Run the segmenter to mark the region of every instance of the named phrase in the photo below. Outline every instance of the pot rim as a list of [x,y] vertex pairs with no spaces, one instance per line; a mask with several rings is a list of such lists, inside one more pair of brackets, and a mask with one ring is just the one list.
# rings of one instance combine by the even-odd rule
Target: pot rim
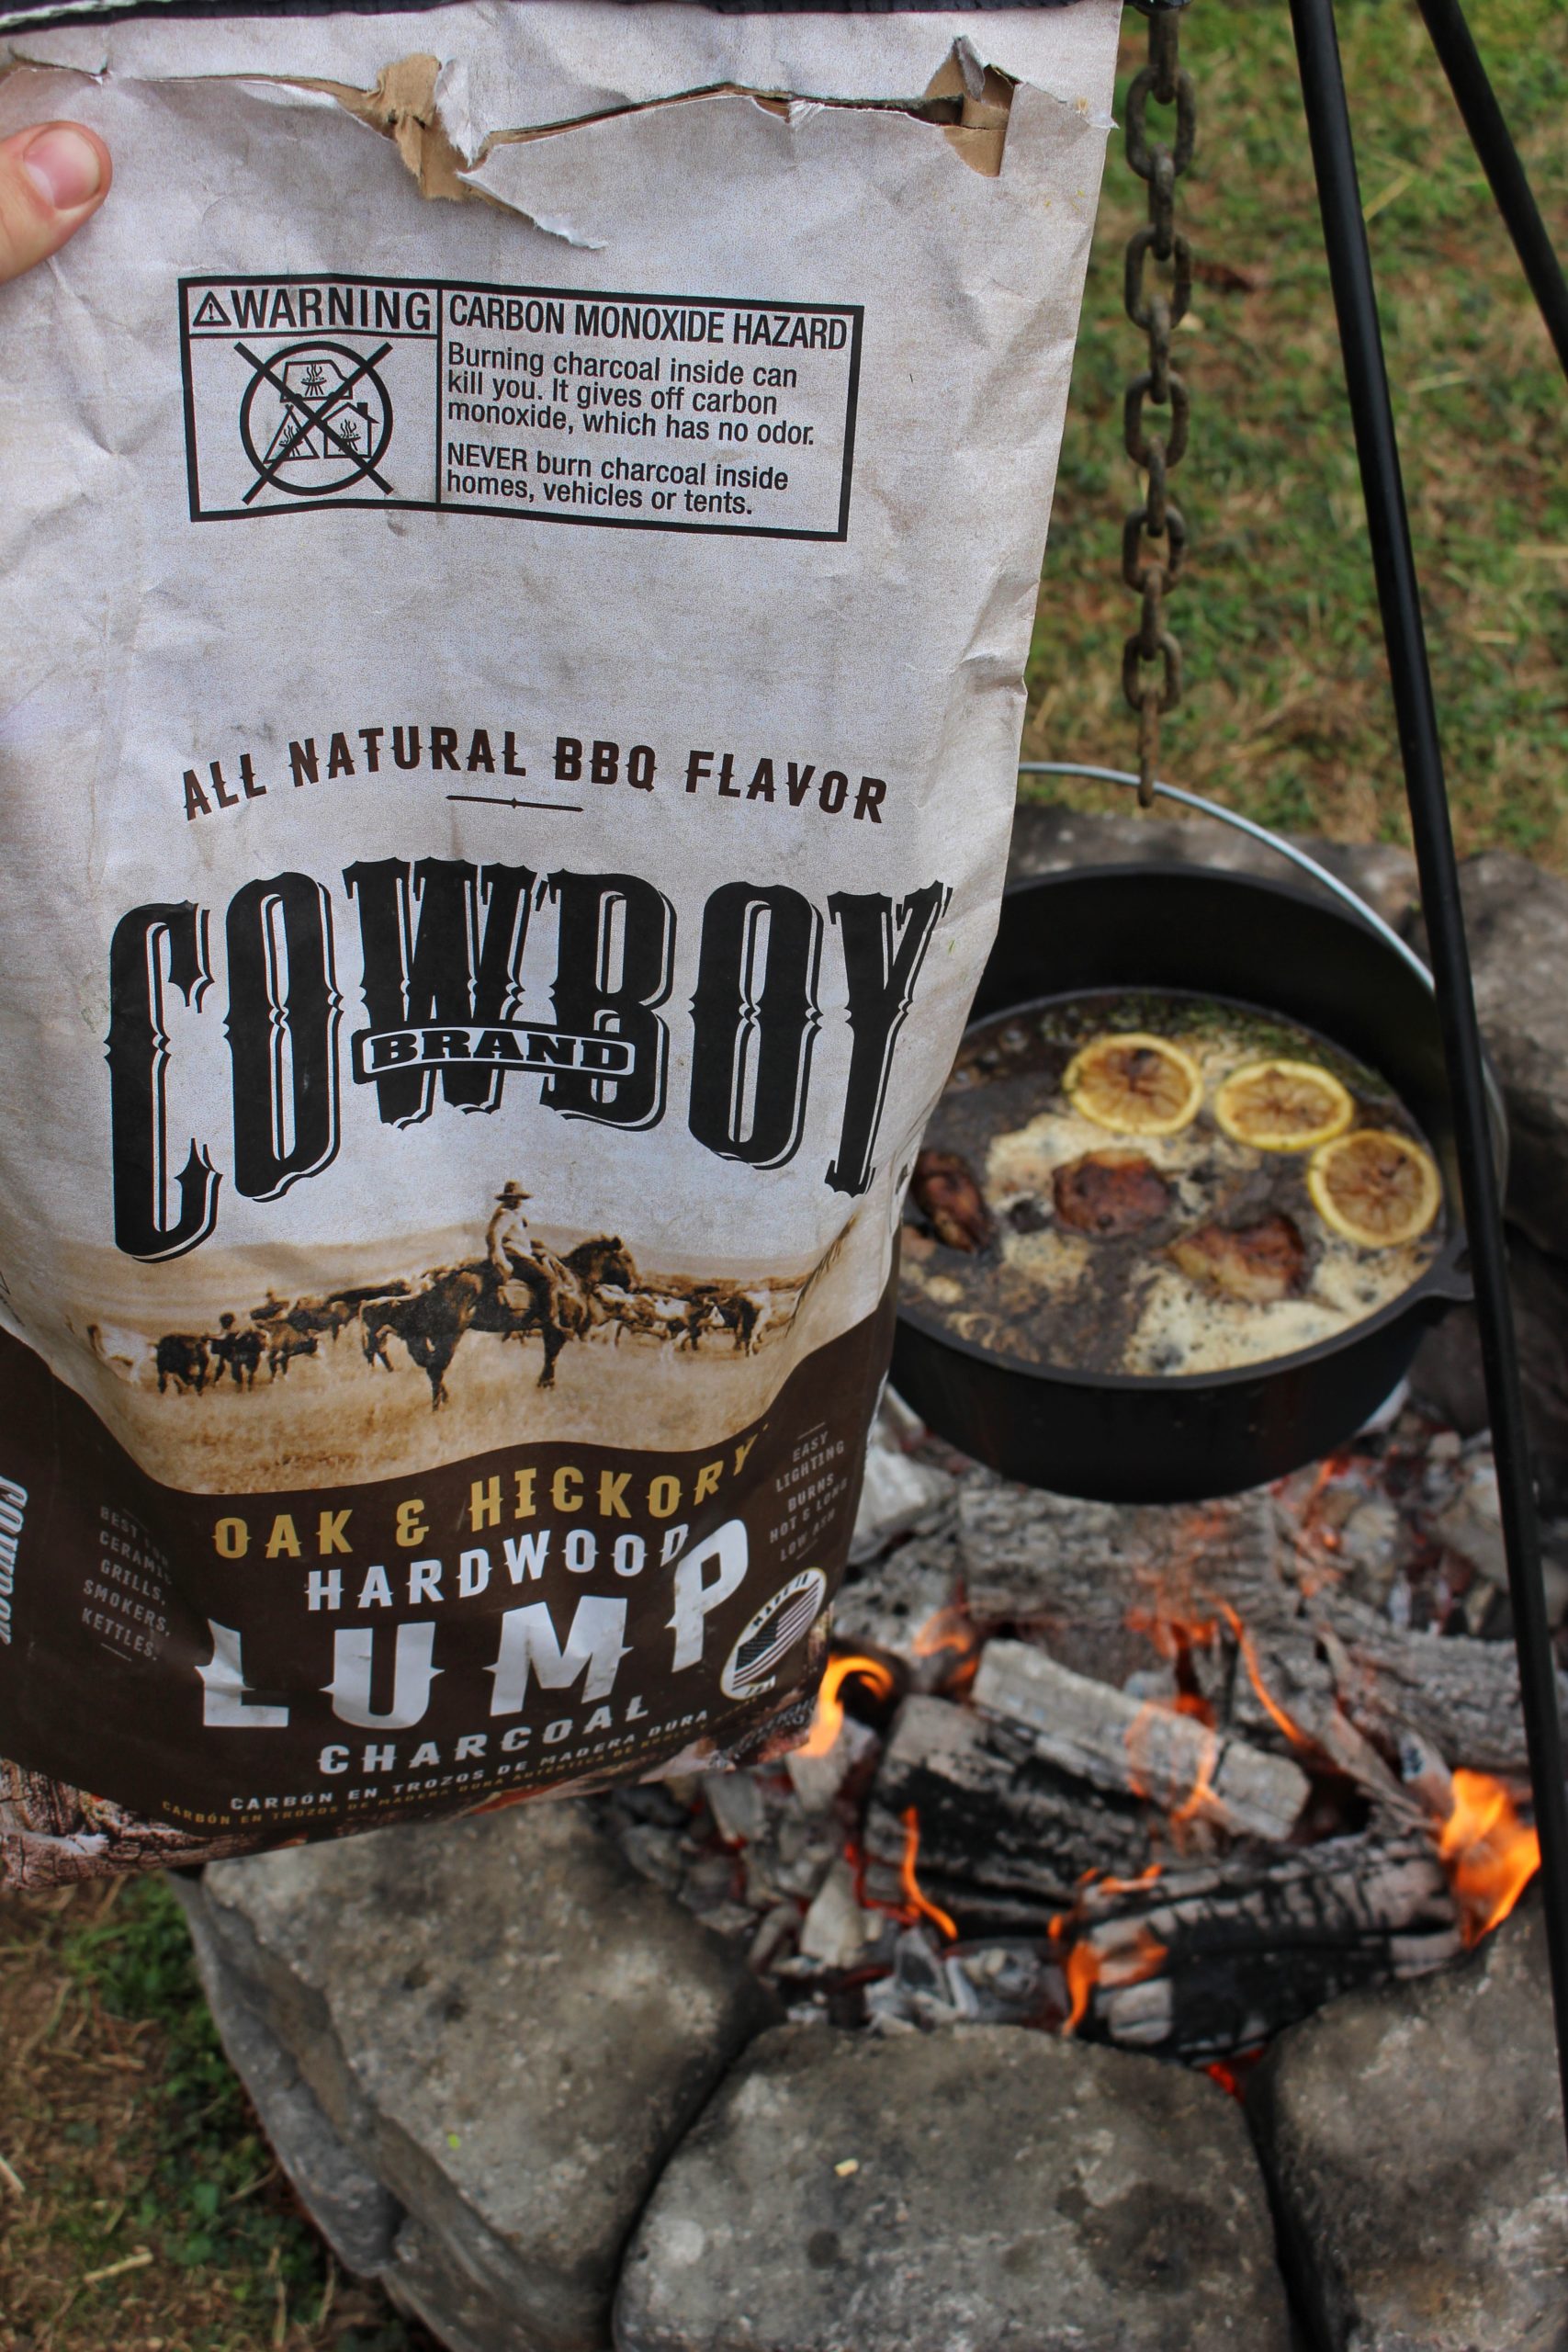
[[[1472,1295],[1461,1264],[1468,1247],[1461,1204],[1454,1204],[1446,1178],[1443,1195],[1453,1227],[1439,1253],[1416,1279],[1381,1308],[1314,1345],[1239,1365],[1204,1372],[1158,1374],[1096,1373],[1072,1367],[1023,1363],[955,1333],[918,1299],[907,1299],[900,1285],[897,1317],[922,1339],[1004,1374],[1041,1385],[1118,1395],[1192,1395],[1234,1388],[1311,1369],[1419,1310],[1427,1300],[1459,1304]],[[1153,859],[1072,866],[1017,877],[1004,887],[1003,902],[1042,889],[1089,879],[1191,877],[1263,892],[1314,907],[1328,917],[1359,928],[1388,954],[1376,928],[1321,892],[1295,883],[1227,868]],[[1501,1179],[1506,1172],[1507,1132],[1497,1080],[1487,1057],[1486,1075],[1493,1111],[1493,1147]],[[1056,989],[980,1016],[987,1023],[1062,996]],[[963,1035],[980,1024],[971,1019]]]

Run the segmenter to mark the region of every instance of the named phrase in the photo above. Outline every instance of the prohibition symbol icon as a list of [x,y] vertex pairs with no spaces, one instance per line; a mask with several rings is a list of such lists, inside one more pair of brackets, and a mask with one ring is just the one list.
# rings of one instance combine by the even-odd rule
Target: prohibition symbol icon
[[392,347],[387,341],[367,356],[342,344],[317,338],[295,343],[263,357],[240,342],[233,347],[253,370],[238,413],[241,441],[257,477],[241,502],[247,506],[266,488],[297,497],[321,498],[341,493],[367,478],[389,497],[393,486],[376,469],[389,443],[393,425],[393,402],[377,367]]

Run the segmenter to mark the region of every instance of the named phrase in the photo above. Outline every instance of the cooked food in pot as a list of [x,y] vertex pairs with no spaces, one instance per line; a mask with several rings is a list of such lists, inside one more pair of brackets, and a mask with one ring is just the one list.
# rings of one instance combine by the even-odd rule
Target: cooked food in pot
[[906,1208],[905,1297],[962,1337],[1024,1364],[1152,1376],[1206,1373],[1265,1362],[1335,1337],[1402,1295],[1429,1265],[1443,1238],[1443,1191],[1437,1167],[1413,1121],[1378,1074],[1299,1025],[1224,1001],[1168,991],[1097,991],[976,1025],[965,1041],[929,1130]]

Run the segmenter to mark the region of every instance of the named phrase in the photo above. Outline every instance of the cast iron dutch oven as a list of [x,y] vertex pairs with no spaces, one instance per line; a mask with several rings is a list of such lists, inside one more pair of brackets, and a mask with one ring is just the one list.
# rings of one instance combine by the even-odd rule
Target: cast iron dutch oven
[[[1004,896],[998,934],[972,1009],[975,1023],[1094,988],[1159,987],[1212,994],[1298,1021],[1369,1065],[1393,1086],[1425,1134],[1443,1173],[1450,1238],[1421,1279],[1373,1316],[1317,1346],[1237,1370],[1187,1375],[1103,1374],[1009,1362],[947,1330],[931,1309],[907,1294],[898,1315],[892,1375],[898,1391],[936,1432],[1003,1476],[1060,1493],[1116,1501],[1173,1501],[1228,1494],[1266,1483],[1328,1453],[1361,1427],[1405,1374],[1423,1333],[1470,1292],[1438,1012],[1431,991],[1383,937],[1332,901],[1290,885],[1196,867],[1135,865],[1077,870],[1020,881]],[[1493,1131],[1500,1175],[1507,1149],[1498,1091],[1493,1082]]]

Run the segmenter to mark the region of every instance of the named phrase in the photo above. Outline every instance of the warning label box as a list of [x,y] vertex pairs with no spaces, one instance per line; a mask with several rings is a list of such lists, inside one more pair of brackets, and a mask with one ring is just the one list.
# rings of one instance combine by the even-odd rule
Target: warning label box
[[341,506],[468,512],[538,522],[788,538],[844,539],[848,527],[863,317],[861,307],[349,277],[211,277],[184,278],[178,290],[191,520],[225,521]]

